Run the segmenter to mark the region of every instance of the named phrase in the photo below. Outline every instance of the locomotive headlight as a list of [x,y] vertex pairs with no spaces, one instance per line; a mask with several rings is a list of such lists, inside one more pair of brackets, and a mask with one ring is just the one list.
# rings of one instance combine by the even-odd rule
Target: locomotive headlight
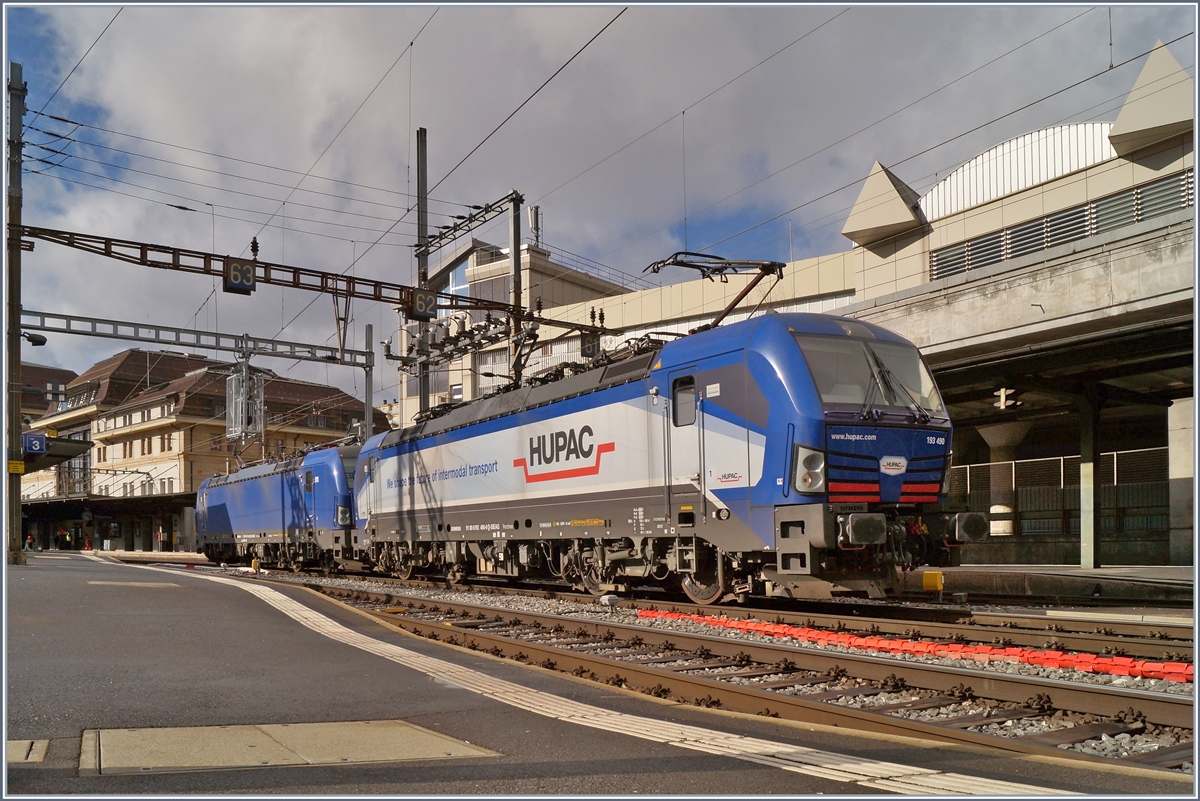
[[336,525],[341,526],[348,526],[352,524],[350,507],[338,505],[336,509]]
[[821,493],[825,491],[825,453],[800,446],[796,446],[794,461],[794,486],[797,491],[803,493]]

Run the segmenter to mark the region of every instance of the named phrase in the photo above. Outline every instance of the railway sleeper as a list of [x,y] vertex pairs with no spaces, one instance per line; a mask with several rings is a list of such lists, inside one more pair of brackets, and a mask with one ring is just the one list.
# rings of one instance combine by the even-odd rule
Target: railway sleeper
[[[569,639],[580,640],[585,627],[601,632],[605,625],[598,621],[584,622],[576,636],[567,633],[568,620],[551,625],[519,616],[487,630],[482,625],[460,628],[463,639],[444,633],[459,624],[479,622],[456,619],[454,610],[420,609],[420,603],[404,623],[416,633],[527,662],[630,687],[639,681],[658,688],[655,694],[684,701],[693,696],[728,709],[761,713],[761,703],[775,696],[780,709],[767,708],[766,712],[803,720],[826,720],[831,713],[852,716],[838,725],[883,730],[890,724],[920,736],[994,746],[1031,753],[1050,753],[1093,761],[1115,761],[1083,750],[1095,737],[1119,737],[1146,729],[1138,712],[1119,713],[1109,720],[1097,720],[1095,715],[1055,711],[1045,693],[1032,700],[1036,703],[1006,710],[1004,701],[983,701],[992,707],[984,712],[943,719],[918,719],[901,715],[956,705],[972,699],[969,690],[944,695],[926,688],[911,687],[893,675],[883,678],[852,678],[836,666],[822,673],[781,663],[748,662],[746,653],[712,654],[719,644],[705,637],[705,645],[687,652],[664,641],[657,647],[644,641],[656,633],[648,630],[623,640],[612,635],[612,629],[574,649],[546,641],[546,634],[557,629]],[[987,726],[1025,719],[1041,719],[1052,729],[1005,737],[985,732]],[[1149,728],[1188,741],[1167,745],[1159,761],[1186,763],[1191,732],[1160,726]],[[764,676],[791,671],[813,673],[746,685],[728,681],[731,673],[750,670]],[[1148,752],[1133,763],[1153,767],[1165,767]],[[659,651],[672,648],[678,652],[639,658],[633,652]],[[675,690],[651,679],[656,673],[675,677],[666,680]],[[886,696],[897,692],[919,696],[895,701]],[[789,688],[813,690],[795,694],[775,692]],[[467,640],[472,633],[487,637],[489,642]],[[942,738],[932,734],[938,731],[962,733]],[[881,704],[859,703],[878,697],[885,700]],[[736,671],[704,673],[734,666]],[[843,711],[836,713],[818,711],[835,707]],[[740,647],[746,643],[730,643],[724,647]],[[693,660],[690,664],[671,664]]]

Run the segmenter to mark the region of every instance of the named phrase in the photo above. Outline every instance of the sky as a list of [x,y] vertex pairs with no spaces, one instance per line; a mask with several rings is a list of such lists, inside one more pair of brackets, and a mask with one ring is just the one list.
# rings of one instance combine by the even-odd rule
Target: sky
[[[542,242],[641,279],[643,267],[678,250],[705,251],[729,258],[797,260],[851,249],[840,231],[875,160],[922,194],[961,163],[1005,140],[1060,123],[1112,120],[1159,39],[1194,78],[1196,9],[1193,5],[1067,6],[928,5],[358,6],[5,5],[5,60],[22,64],[28,92],[24,131],[23,222],[29,225],[244,257],[256,236],[262,260],[414,285],[416,128],[428,129],[431,225],[517,190],[543,211]],[[320,294],[261,285],[251,297],[225,294],[212,278],[143,268],[40,241],[22,260],[24,309],[334,345],[333,302]],[[396,397],[396,373],[383,361],[381,345],[400,323],[386,304],[355,301],[347,346],[364,349],[364,325],[374,325],[375,402]],[[45,347],[23,349],[23,360],[82,371],[100,359],[138,343],[53,334]],[[362,370],[258,357],[253,363],[289,377],[335,385],[362,397]],[[507,246],[503,217],[475,232],[480,239]],[[694,279],[664,271],[654,283]]]

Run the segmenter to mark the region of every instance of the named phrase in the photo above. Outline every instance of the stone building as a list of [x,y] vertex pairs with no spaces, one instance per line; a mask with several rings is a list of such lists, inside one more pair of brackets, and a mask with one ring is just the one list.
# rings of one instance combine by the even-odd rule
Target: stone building
[[[58,437],[91,441],[90,451],[57,467],[24,476],[22,490],[26,529],[42,547],[53,547],[55,535],[71,535],[73,548],[89,542],[97,549],[152,550],[190,549],[191,513],[197,487],[204,479],[251,462],[294,455],[319,444],[342,439],[363,417],[363,402],[337,389],[264,372],[265,434],[262,441],[239,443],[226,438],[226,380],[237,366],[201,356],[129,349],[98,363],[67,385],[66,400],[53,404],[32,428],[57,432]],[[387,425],[385,416],[376,412],[375,427]]]

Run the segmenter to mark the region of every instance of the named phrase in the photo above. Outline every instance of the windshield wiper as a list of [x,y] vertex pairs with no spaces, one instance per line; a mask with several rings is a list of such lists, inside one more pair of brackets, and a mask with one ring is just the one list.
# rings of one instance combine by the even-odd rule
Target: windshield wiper
[[902,394],[907,397],[919,422],[926,423],[930,421],[931,415],[919,402],[907,387],[893,375],[889,368],[887,368],[874,350],[867,346],[880,375],[887,384],[894,394]]
[[873,400],[877,392],[880,388],[879,378],[873,370],[871,384],[859,413],[859,417],[863,420],[872,419],[879,420],[879,411],[873,407]]

